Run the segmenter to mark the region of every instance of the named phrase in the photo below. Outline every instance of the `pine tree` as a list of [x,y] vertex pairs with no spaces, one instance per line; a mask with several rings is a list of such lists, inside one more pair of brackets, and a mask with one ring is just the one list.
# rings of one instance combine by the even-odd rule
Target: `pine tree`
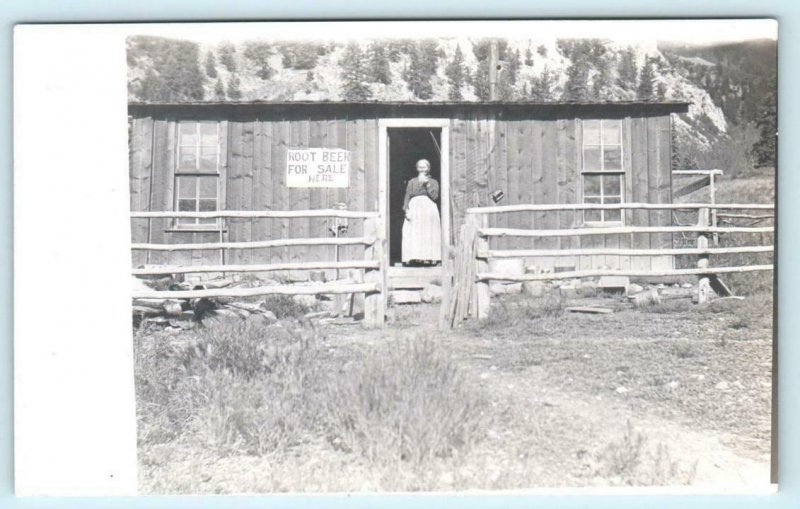
[[590,93],[588,79],[589,67],[583,56],[577,55],[566,71],[567,79],[562,96],[562,100],[569,101],[586,101],[590,99]]
[[316,43],[298,42],[296,43],[287,43],[280,45],[279,49],[282,56],[282,64],[284,68],[300,70],[306,70],[313,69],[317,64],[319,55],[325,51],[324,46]]
[[666,100],[667,92],[668,92],[667,85],[663,82],[658,82],[656,90],[656,96],[659,101],[664,101]]
[[240,80],[238,76],[233,73],[228,80],[227,89],[227,94],[229,98],[233,100],[237,100],[241,99],[242,95],[240,87]]
[[391,70],[383,43],[377,42],[370,45],[370,50],[369,75],[370,81],[389,85],[392,81]]
[[543,57],[547,57],[547,53],[548,54],[546,46],[542,45],[540,45],[539,47],[538,45],[537,52],[538,54]]
[[526,48],[525,59],[524,64],[529,67],[533,66],[534,64],[532,51],[530,46],[528,46],[527,50]]
[[351,42],[347,46],[341,62],[342,73],[341,76],[343,81],[342,88],[342,95],[345,100],[350,101],[362,101],[370,98],[372,93],[368,85],[368,77],[366,65],[365,65],[363,52],[356,42]]
[[217,76],[216,63],[216,59],[214,55],[211,51],[208,51],[206,56],[205,65],[205,71],[207,76],[211,78],[216,78]]
[[225,100],[226,94],[224,85],[221,79],[218,79],[216,83],[214,91],[215,97],[215,99],[220,100]]
[[530,96],[533,101],[538,102],[548,102],[554,99],[555,78],[546,65],[540,76],[531,79],[531,83]]
[[268,80],[273,76],[274,71],[270,65],[269,62],[270,57],[274,54],[274,50],[269,44],[263,43],[248,43],[244,52],[244,56],[254,64],[258,69],[255,74],[264,81]]
[[409,65],[404,74],[404,78],[413,94],[420,99],[427,100],[433,96],[433,91],[431,79],[436,72],[437,63],[439,56],[438,46],[435,40],[424,40],[417,43],[410,52],[410,56]]
[[203,69],[198,43],[148,36],[138,36],[128,40],[128,51],[133,61],[138,62],[145,56],[148,63],[145,73],[137,88],[131,91],[144,101],[161,101],[165,102],[198,101],[204,99],[206,74]]
[[637,98],[642,101],[651,101],[655,99],[655,75],[652,60],[647,59],[642,68],[639,77],[639,84],[637,90]]
[[489,82],[488,61],[480,61],[479,59],[472,82],[474,93],[480,99],[485,101],[490,99],[490,87]]
[[756,164],[759,166],[774,166],[776,161],[777,149],[777,99],[776,95],[777,89],[777,78],[774,72],[770,80],[771,84],[762,104],[761,111],[755,122],[756,127],[759,131],[759,139],[752,145],[752,154]]
[[228,71],[232,73],[236,72],[237,68],[236,62],[234,56],[236,52],[235,48],[232,44],[228,43],[223,43],[220,47],[219,52],[220,58],[220,62]]
[[608,99],[607,93],[610,82],[610,79],[608,75],[608,71],[606,66],[601,64],[599,69],[593,80],[591,96],[593,100],[601,100]]
[[521,60],[521,56],[519,51],[517,48],[510,56],[508,61],[507,70],[507,80],[511,85],[516,84],[519,71],[522,64]]
[[463,99],[463,95],[461,89],[465,81],[464,57],[462,52],[460,46],[457,46],[454,55],[453,59],[447,66],[445,70],[449,85],[448,98],[454,101],[459,101]]
[[636,56],[634,50],[630,47],[629,47],[621,52],[618,68],[618,72],[617,85],[624,90],[632,92],[632,91],[636,90],[637,76]]

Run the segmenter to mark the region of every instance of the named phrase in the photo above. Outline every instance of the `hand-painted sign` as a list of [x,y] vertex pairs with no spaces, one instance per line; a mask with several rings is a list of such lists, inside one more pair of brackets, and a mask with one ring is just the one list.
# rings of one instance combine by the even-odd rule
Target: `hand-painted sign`
[[349,186],[349,151],[343,149],[327,148],[309,148],[305,149],[288,149],[287,154],[286,187],[323,187],[343,188]]

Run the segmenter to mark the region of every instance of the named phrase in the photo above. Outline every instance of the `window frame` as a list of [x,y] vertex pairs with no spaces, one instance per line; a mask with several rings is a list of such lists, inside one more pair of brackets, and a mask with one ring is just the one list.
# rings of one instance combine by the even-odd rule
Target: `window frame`
[[[618,198],[620,204],[624,204],[626,200],[625,192],[626,180],[626,168],[624,152],[624,124],[623,119],[615,119],[602,118],[598,119],[581,119],[581,142],[580,153],[581,157],[580,174],[581,204],[588,204],[586,199],[599,200],[599,204],[610,204],[605,201],[609,199]],[[594,212],[590,210],[582,210],[582,225],[592,227],[609,227],[624,226],[625,222],[624,209],[619,209],[619,220],[607,220],[606,215],[612,210],[601,210],[595,211],[600,213],[600,220],[586,220],[587,213]],[[605,157],[606,147],[613,147],[619,149],[619,168],[605,169]],[[614,122],[619,132],[619,144],[604,143],[604,124]],[[587,169],[586,147],[599,148],[599,155],[600,169]],[[598,131],[599,143],[586,143],[586,122],[598,122]],[[587,196],[585,190],[585,181],[587,176],[599,176],[599,194]],[[605,177],[619,178],[619,194],[605,195]]]
[[[173,211],[180,211],[180,201],[187,199],[181,197],[181,180],[191,177],[195,179],[193,200],[194,204],[194,211],[200,212],[200,205],[203,198],[200,191],[200,179],[212,177],[215,181],[215,197],[216,205],[215,210],[221,210],[222,180],[222,126],[220,121],[187,120],[178,120],[176,124],[176,130]],[[176,218],[172,222],[173,229],[183,231],[215,232],[222,229],[221,218],[216,218],[211,222],[205,222],[200,218]],[[200,169],[203,149],[211,148],[212,145],[203,145],[202,124],[215,126],[216,132],[215,136],[216,142],[213,146],[215,150],[215,167],[212,171]],[[181,128],[188,124],[194,124],[196,137],[194,145],[184,145],[182,141]],[[181,157],[186,147],[193,147],[195,164],[193,169],[181,168]]]

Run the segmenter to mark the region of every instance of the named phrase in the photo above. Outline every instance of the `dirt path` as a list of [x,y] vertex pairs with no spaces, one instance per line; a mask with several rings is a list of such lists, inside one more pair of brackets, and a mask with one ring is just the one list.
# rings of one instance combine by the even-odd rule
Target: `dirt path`
[[[388,336],[394,339],[435,335],[442,346],[492,399],[492,407],[502,425],[489,431],[487,441],[470,454],[472,467],[486,471],[486,486],[469,486],[476,488],[509,488],[565,486],[600,486],[634,484],[690,484],[696,487],[709,487],[754,485],[762,487],[769,482],[769,455],[748,445],[742,437],[725,431],[709,429],[686,423],[686,419],[669,419],[649,411],[623,393],[595,394],[569,389],[552,379],[557,365],[532,365],[519,369],[510,369],[507,360],[499,359],[502,339],[476,337],[463,331],[440,332],[429,326],[435,320],[434,307],[419,306],[404,311],[402,330],[389,329]],[[365,334],[346,334],[331,341],[343,345],[379,345],[387,341],[381,332],[373,331]]]
[[[737,442],[735,436],[714,431],[693,429],[657,416],[634,410],[616,398],[598,396],[593,398],[579,393],[567,393],[549,384],[541,368],[531,368],[522,373],[509,373],[489,368],[478,375],[487,391],[511,405],[517,414],[506,430],[506,437],[531,431],[538,440],[544,440],[550,445],[544,449],[552,465],[574,463],[569,484],[588,480],[590,484],[623,484],[632,477],[652,478],[653,482],[686,483],[695,486],[736,486],[740,488],[747,484],[763,486],[769,482],[769,456],[762,456],[759,460],[726,444]],[[623,443],[629,421],[633,427],[633,434],[644,438],[640,456],[641,464],[629,472],[624,471],[606,478],[599,475],[604,469],[602,456],[604,446]],[[660,465],[656,465],[659,445],[664,446]],[[562,476],[552,480],[557,484],[565,480]]]

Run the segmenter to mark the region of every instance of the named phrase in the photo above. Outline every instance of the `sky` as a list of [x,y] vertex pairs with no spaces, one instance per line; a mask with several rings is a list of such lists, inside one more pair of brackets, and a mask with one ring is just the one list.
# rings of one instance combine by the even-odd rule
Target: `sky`
[[778,22],[770,19],[685,20],[621,20],[495,21],[451,21],[351,22],[200,23],[128,25],[134,34],[160,35],[165,37],[182,38],[210,43],[256,39],[345,39],[353,37],[374,38],[480,37],[500,37],[511,39],[596,38],[620,41],[670,41],[694,44],[709,44],[767,38],[777,40]]

